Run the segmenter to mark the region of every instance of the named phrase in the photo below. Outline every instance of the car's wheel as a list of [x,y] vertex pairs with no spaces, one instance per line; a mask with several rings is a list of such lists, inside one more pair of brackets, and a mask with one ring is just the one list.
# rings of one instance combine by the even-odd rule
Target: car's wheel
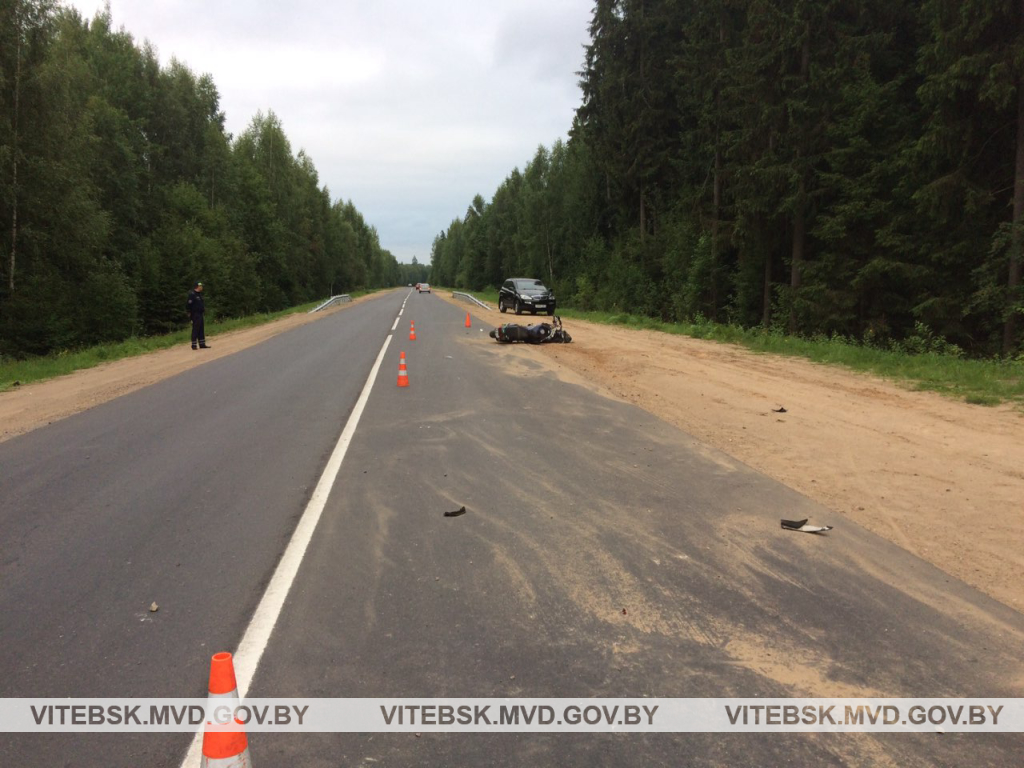
[[518,299],[515,304],[515,314],[517,315],[521,315],[523,311],[523,306],[522,304]]
[[507,309],[505,305],[504,300],[503,298],[499,298],[498,306],[499,310],[501,313],[505,313]]

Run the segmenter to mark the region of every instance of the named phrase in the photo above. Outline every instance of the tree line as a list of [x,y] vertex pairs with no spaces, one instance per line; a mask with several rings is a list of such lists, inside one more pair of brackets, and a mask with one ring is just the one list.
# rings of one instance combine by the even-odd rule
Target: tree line
[[522,171],[514,169],[487,202],[480,196],[433,241],[432,281],[480,290],[511,276],[539,277],[550,283],[562,303],[588,309],[633,311],[675,321],[713,320],[807,335],[835,335],[885,346],[924,336],[975,355],[1016,354],[1021,350],[1024,308],[1021,282],[1024,229],[1024,4],[1002,0],[596,0],[580,78],[582,94],[567,141],[540,148]]
[[257,115],[237,138],[226,132],[217,89],[210,75],[197,76],[179,60],[162,67],[153,48],[112,27],[109,11],[89,21],[50,0],[0,0],[0,227],[4,255],[0,269],[0,354],[18,357],[173,330],[185,324],[184,295],[196,279],[206,283],[209,311],[222,318],[278,310],[335,293],[399,284],[409,271],[381,246],[377,234],[351,202],[333,201],[306,152],[294,153],[279,119],[271,112]]

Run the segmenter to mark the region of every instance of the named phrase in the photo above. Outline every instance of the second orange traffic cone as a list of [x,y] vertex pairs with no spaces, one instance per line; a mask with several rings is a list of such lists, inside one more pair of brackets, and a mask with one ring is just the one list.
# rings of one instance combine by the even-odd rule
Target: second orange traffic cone
[[465,327],[467,328],[471,328],[472,326],[470,314],[471,313],[467,312],[465,322]]
[[412,340],[416,340],[416,336],[414,322],[411,322],[410,332],[409,339]]
[[[231,731],[205,731],[203,739],[201,768],[252,768],[252,762],[249,754],[246,734],[240,722],[236,720],[237,730]],[[234,708],[239,700],[231,653],[216,653],[211,660],[209,687],[209,706],[222,705]]]
[[400,359],[398,372],[397,385],[399,387],[408,387],[409,384],[404,350],[400,354]]

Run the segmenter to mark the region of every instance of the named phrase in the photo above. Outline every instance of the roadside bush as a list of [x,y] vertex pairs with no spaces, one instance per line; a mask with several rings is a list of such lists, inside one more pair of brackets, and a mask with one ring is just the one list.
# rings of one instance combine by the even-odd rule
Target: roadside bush
[[962,348],[948,341],[940,335],[935,334],[924,322],[916,321],[914,333],[901,341],[890,341],[890,350],[912,355],[925,354],[938,354],[961,358],[964,354]]

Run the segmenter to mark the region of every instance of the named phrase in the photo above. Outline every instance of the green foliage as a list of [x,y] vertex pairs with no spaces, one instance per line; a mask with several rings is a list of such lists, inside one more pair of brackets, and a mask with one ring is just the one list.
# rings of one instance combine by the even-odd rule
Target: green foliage
[[75,340],[75,331],[71,318],[74,305],[71,288],[49,264],[31,264],[20,279],[18,288],[5,302],[3,315],[0,319],[0,354],[7,356],[19,356],[23,354],[43,354],[51,349],[69,346]]
[[421,264],[414,255],[411,264],[399,264],[399,272],[401,276],[399,282],[409,285],[414,285],[421,283],[429,282],[430,276],[430,266],[427,264]]
[[138,306],[137,297],[130,282],[115,263],[104,262],[91,271],[82,285],[80,308],[76,314],[77,336],[75,343],[90,345],[122,340],[132,335],[136,329]]
[[956,345],[949,342],[944,338],[933,333],[929,327],[921,322],[916,322],[915,327],[915,333],[899,341],[894,340],[890,342],[889,347],[894,351],[909,354],[936,354],[959,358],[963,356],[963,350]]
[[114,30],[108,11],[89,21],[49,0],[11,0],[0,7],[0,355],[24,356],[124,339],[138,333],[166,333],[185,326],[184,295],[196,279],[204,281],[210,319],[276,311],[334,293],[398,284],[404,275],[352,203],[333,203],[310,158],[293,150],[275,114],[256,114],[249,128],[234,140],[226,134],[216,86],[209,75],[197,76],[179,60],[162,69],[151,47],[138,47],[128,32]]
[[711,240],[709,236],[704,235],[699,240],[690,259],[676,306],[675,316],[682,320],[694,320],[704,317],[703,312],[708,308],[704,300],[704,294],[712,279],[712,270],[714,266]]
[[593,310],[641,312],[663,320],[725,319],[744,327],[869,340],[874,346],[911,351],[936,348],[976,356],[1020,351],[1024,288],[1012,269],[1024,259],[1024,222],[1013,223],[1013,210],[1024,210],[1024,185],[1013,205],[1018,111],[1024,67],[1021,6],[1005,0],[821,0],[675,0],[596,0],[581,75],[582,98],[567,142],[540,149],[498,187],[489,203],[479,199],[433,243],[432,280],[465,288],[496,285],[509,276],[539,277],[556,289],[560,304]]

